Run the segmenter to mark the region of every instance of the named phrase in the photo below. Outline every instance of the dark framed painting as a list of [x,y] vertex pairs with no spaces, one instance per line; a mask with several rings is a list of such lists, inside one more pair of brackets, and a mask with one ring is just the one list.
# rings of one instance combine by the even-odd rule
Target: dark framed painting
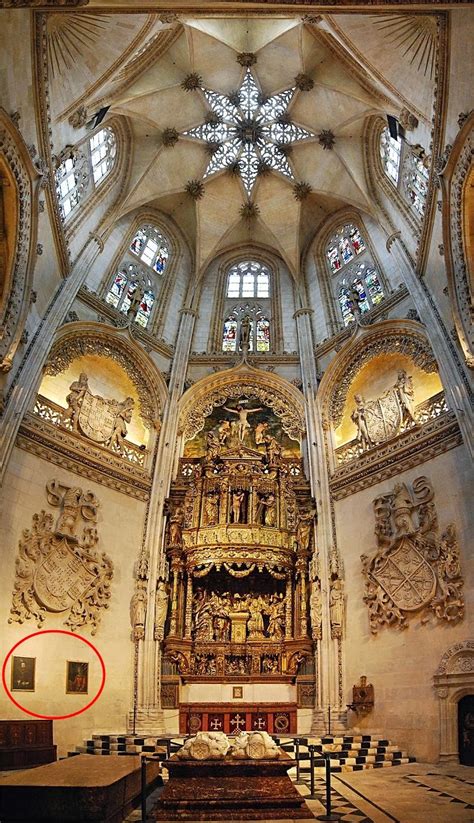
[[35,666],[36,658],[27,657],[13,656],[11,667],[11,691],[24,691],[35,692]]
[[243,687],[241,686],[233,686],[233,699],[242,699],[243,697]]
[[89,663],[85,662],[71,661],[67,661],[66,676],[66,694],[88,694],[88,675]]

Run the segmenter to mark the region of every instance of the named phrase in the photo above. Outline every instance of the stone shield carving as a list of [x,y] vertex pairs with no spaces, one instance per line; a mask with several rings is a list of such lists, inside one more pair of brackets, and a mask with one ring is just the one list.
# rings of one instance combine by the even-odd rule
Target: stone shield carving
[[368,432],[373,443],[378,444],[396,435],[400,427],[402,420],[402,413],[397,395],[394,389],[390,389],[379,398],[371,401],[367,401],[365,405],[365,415]]
[[108,607],[110,596],[110,584],[113,574],[113,564],[106,554],[97,550],[98,535],[95,525],[99,502],[92,492],[84,492],[78,487],[71,488],[54,480],[47,484],[47,493],[49,504],[60,507],[60,515],[55,525],[52,514],[43,511],[34,515],[32,529],[24,529],[19,545],[19,552],[16,562],[14,587],[9,622],[21,623],[32,618],[41,626],[48,612],[52,613],[69,612],[64,624],[72,631],[89,624],[94,635],[100,622],[101,610]]
[[404,538],[399,546],[383,563],[373,574],[374,578],[399,609],[414,611],[428,604],[434,595],[436,588],[436,576],[432,568],[408,537]]
[[464,617],[463,581],[460,562],[460,553],[454,524],[449,524],[442,533],[438,534],[438,518],[434,501],[434,492],[427,477],[421,476],[412,481],[411,489],[405,484],[398,483],[391,492],[376,498],[373,503],[375,518],[375,531],[378,547],[371,559],[366,555],[361,556],[366,585],[364,599],[369,611],[370,629],[375,634],[383,624],[406,629],[408,616],[419,613],[422,625],[430,619],[430,613],[440,620],[452,623],[458,623]]
[[36,597],[48,611],[61,612],[73,606],[76,600],[83,597],[86,592],[97,578],[97,573],[91,568],[74,552],[65,539],[54,546],[44,560],[40,564],[34,576],[33,584]]
[[119,404],[115,401],[111,401],[93,394],[88,389],[84,395],[78,417],[79,425],[83,433],[88,437],[96,442],[105,442],[109,440],[114,430],[115,424],[119,409]]

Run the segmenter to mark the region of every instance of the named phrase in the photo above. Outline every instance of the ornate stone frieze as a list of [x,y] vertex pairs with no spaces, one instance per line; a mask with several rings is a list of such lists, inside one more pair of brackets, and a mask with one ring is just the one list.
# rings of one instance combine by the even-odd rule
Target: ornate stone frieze
[[462,444],[462,437],[454,412],[448,411],[402,433],[397,438],[368,451],[336,469],[331,476],[330,483],[331,492],[335,500],[341,499],[347,496],[430,460],[434,457]]
[[84,439],[79,435],[56,426],[33,414],[28,413],[22,422],[16,442],[17,446],[67,470],[139,500],[146,501],[149,497],[151,482],[149,472],[136,463],[134,464],[111,451]]
[[375,634],[384,625],[406,628],[411,614],[419,614],[422,624],[428,622],[431,612],[438,620],[454,623],[458,622],[464,617],[463,582],[460,563],[460,553],[454,524],[449,524],[440,536],[438,532],[438,518],[434,500],[434,492],[430,482],[426,476],[420,476],[413,481],[411,491],[404,483],[397,483],[391,492],[376,498],[373,502],[375,519],[375,531],[378,547],[373,557],[361,556],[366,587],[364,601],[368,606],[371,631]]
[[118,337],[114,338],[109,334],[105,333],[79,330],[75,333],[60,339],[54,344],[45,367],[46,374],[56,375],[66,370],[75,359],[90,354],[111,358],[121,366],[127,374],[136,388],[140,406],[140,414],[144,422],[149,428],[155,425],[159,416],[157,407],[159,403],[157,396],[158,388],[145,362],[141,362],[138,369],[136,361],[131,355],[126,344]]
[[102,609],[107,608],[110,597],[110,584],[113,574],[113,564],[109,557],[97,549],[98,537],[96,525],[99,502],[92,492],[65,485],[57,480],[51,480],[46,487],[47,499],[50,505],[61,509],[55,526],[53,515],[43,510],[33,516],[32,530],[25,529],[19,544],[19,553],[16,563],[16,573],[9,622],[22,622],[33,618],[40,628],[48,613],[61,613],[68,612],[65,624],[72,632],[83,626],[92,626],[92,634],[96,633],[100,620]]
[[26,147],[10,118],[0,108],[0,153],[14,180],[17,192],[17,205],[18,221],[15,233],[15,250],[10,270],[3,271],[5,295],[3,312],[0,316],[0,371],[6,372],[10,370],[16,350],[19,344],[29,305],[29,295],[31,288],[34,263],[34,251],[36,247],[36,222],[34,218],[35,206],[33,188],[33,180],[37,175]]
[[394,352],[410,357],[413,363],[429,373],[437,371],[437,365],[430,346],[428,340],[420,334],[408,329],[384,329],[382,323],[373,333],[368,335],[344,357],[338,365],[337,381],[334,375],[334,387],[329,406],[330,419],[336,428],[341,422],[347,395],[353,380],[364,364],[381,354]]

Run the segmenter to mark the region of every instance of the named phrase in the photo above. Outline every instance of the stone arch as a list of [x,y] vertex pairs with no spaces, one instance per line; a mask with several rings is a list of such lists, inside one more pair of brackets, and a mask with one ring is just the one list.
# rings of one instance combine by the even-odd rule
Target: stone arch
[[[218,258],[218,268],[213,299],[212,319],[209,331],[208,344],[208,351],[218,352],[221,350],[222,336],[222,329],[224,321],[224,306],[226,302],[226,281],[228,270],[233,264],[245,259],[253,259],[268,267],[271,273],[271,284],[270,299],[272,328],[271,333],[271,350],[281,352],[283,345],[280,276],[280,265],[287,265],[281,256],[273,250],[251,243],[244,246],[233,247],[220,254]],[[203,281],[213,261],[211,261],[202,275],[201,281]],[[292,271],[288,269],[289,276],[292,277]]]
[[258,400],[271,408],[281,420],[282,428],[290,437],[301,441],[305,428],[305,400],[296,387],[275,374],[261,371],[245,364],[242,364],[232,369],[205,377],[189,389],[179,401],[178,432],[185,441],[190,439],[203,428],[205,419],[215,407],[221,405],[229,398],[236,399],[243,395]]
[[366,242],[369,253],[377,268],[385,293],[389,292],[390,288],[364,220],[362,213],[351,207],[344,207],[324,221],[320,226],[308,247],[307,255],[312,250],[317,271],[319,272],[320,285],[326,319],[332,332],[336,333],[341,327],[341,320],[337,303],[337,298],[332,287],[332,276],[329,270],[326,255],[326,248],[331,237],[340,226],[349,223],[354,223],[360,230]]
[[457,336],[467,364],[470,368],[474,368],[473,295],[474,221],[472,215],[474,211],[474,111],[466,119],[456,138],[445,167],[440,177],[443,191],[443,237],[448,288]]
[[443,655],[433,678],[434,688],[439,701],[440,746],[439,759],[444,762],[459,763],[458,736],[458,704],[460,699],[468,694],[474,694],[474,639],[464,640],[451,645]]
[[132,336],[129,327],[115,328],[96,322],[74,322],[61,326],[49,354],[44,369],[45,374],[52,376],[62,373],[78,356],[98,354],[115,360],[126,373],[136,388],[139,402],[140,415],[147,428],[159,430],[161,417],[168,398],[168,391],[164,378],[148,355]]
[[9,372],[25,326],[30,303],[36,252],[39,185],[42,179],[42,173],[34,164],[21,135],[15,124],[4,110],[0,108],[0,196],[3,207],[1,217],[0,235],[1,241],[1,276],[3,282],[0,303],[0,325],[3,331],[0,341],[0,371]]

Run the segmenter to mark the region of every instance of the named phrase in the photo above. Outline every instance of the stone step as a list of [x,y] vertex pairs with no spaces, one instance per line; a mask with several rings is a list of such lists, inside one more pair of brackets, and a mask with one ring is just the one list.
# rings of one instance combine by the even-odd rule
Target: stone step
[[[323,776],[325,772],[325,761],[322,755],[329,754],[332,772],[347,772],[367,769],[386,768],[407,763],[415,762],[415,758],[409,756],[397,746],[379,734],[375,737],[368,735],[332,737],[333,736],[300,738],[301,742],[299,749],[300,774],[303,779],[309,779],[310,767],[310,756],[308,745],[315,745],[315,775]],[[93,734],[82,746],[78,746],[74,752],[68,752],[69,757],[80,753],[98,756],[125,756],[135,755],[143,752],[153,756],[162,761],[167,759],[168,749],[173,752],[180,748],[185,738],[180,736],[168,738],[122,734]],[[296,757],[295,738],[279,738],[280,746],[292,756]],[[296,778],[296,767],[292,767],[289,771],[290,776]]]

